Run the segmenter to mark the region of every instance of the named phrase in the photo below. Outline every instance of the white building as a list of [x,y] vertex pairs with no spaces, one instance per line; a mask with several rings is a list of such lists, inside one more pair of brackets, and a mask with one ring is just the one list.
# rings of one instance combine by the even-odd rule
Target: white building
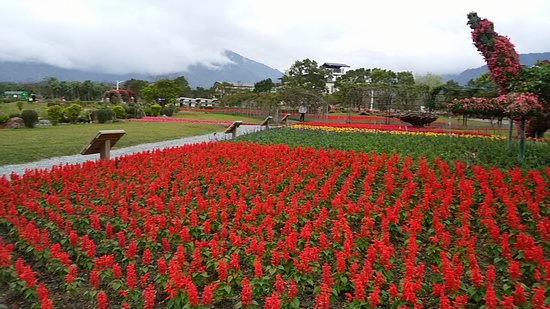
[[196,108],[207,107],[211,107],[215,106],[218,100],[217,99],[197,98],[196,98],[181,97],[177,99],[180,104],[180,107],[189,107]]
[[328,79],[326,83],[326,88],[329,94],[333,93],[337,90],[336,89],[334,85],[337,78],[345,74],[345,72],[351,67],[347,65],[339,63],[332,63],[326,62],[320,66],[329,69],[332,73],[332,78]]

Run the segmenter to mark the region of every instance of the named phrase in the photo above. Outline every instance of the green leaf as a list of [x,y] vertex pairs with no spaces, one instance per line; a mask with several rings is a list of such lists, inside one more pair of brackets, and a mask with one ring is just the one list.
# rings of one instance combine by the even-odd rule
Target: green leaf
[[225,290],[227,294],[231,294],[231,286],[229,285],[225,285],[223,288],[224,292]]

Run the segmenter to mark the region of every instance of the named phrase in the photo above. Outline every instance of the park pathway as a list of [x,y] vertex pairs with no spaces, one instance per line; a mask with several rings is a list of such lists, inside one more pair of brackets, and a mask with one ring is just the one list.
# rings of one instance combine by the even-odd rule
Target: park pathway
[[[175,147],[187,144],[191,144],[204,142],[226,140],[231,138],[231,134],[225,134],[223,131],[214,133],[160,142],[150,143],[123,148],[111,150],[110,155],[113,158],[133,153],[156,149],[161,149],[171,147]],[[0,166],[0,177],[5,176],[9,179],[10,174],[13,173],[20,175],[24,174],[27,169],[50,169],[54,166],[58,165],[73,164],[81,163],[86,161],[99,159],[99,154],[87,155],[82,155],[78,154],[76,155],[57,157],[45,159],[38,161],[29,163],[8,165]],[[247,134],[259,131],[264,128],[258,125],[241,125],[237,130],[237,136]]]

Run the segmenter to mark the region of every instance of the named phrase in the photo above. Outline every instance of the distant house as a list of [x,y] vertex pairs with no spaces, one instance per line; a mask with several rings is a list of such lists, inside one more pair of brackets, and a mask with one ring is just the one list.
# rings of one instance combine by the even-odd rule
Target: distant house
[[4,94],[4,99],[7,101],[27,101],[29,96],[27,91],[5,91]]
[[222,96],[228,94],[243,92],[248,91],[253,91],[255,87],[255,83],[234,82],[218,81],[214,83],[214,87],[216,90],[218,96]]
[[212,107],[216,105],[218,101],[217,99],[197,98],[181,97],[176,100],[179,102],[181,108],[182,107],[200,108],[207,107]]
[[329,69],[332,73],[332,78],[328,79],[326,83],[326,88],[329,94],[333,93],[337,90],[336,89],[334,85],[337,78],[345,74],[347,68],[351,68],[348,65],[339,63],[332,63],[326,62],[320,66]]

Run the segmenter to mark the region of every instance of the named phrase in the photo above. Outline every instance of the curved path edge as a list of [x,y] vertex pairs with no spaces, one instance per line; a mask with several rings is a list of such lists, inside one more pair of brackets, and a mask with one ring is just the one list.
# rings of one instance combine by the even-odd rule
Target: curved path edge
[[[208,134],[166,141],[149,143],[111,150],[110,154],[112,158],[128,154],[150,150],[181,146],[186,144],[190,144],[213,141],[227,140],[231,138],[231,134],[226,134],[222,131]],[[60,165],[81,163],[87,161],[99,159],[99,154],[87,155],[75,155],[56,157],[44,159],[39,161],[20,164],[16,164],[0,166],[0,177],[4,176],[9,179],[12,173],[23,175],[26,170],[37,169],[50,169],[54,166]],[[255,132],[262,130],[263,127],[256,125],[241,125],[236,132],[238,136]]]

